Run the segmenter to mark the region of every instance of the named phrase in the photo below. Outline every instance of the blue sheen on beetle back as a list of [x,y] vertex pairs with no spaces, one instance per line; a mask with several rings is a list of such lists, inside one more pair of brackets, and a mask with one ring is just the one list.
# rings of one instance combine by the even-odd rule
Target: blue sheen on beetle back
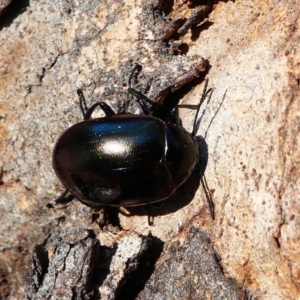
[[127,167],[126,162],[123,166],[124,160],[128,163],[143,161],[148,155],[152,153],[154,149],[158,150],[157,146],[161,148],[160,154],[163,155],[164,143],[161,142],[162,133],[159,122],[151,122],[143,120],[127,120],[126,124],[123,122],[117,122],[101,124],[97,124],[90,126],[90,136],[94,135],[94,139],[89,143],[94,145],[93,146],[99,158],[104,159],[109,159],[112,161],[115,157],[116,159],[115,163],[117,168]]
[[93,119],[76,124],[67,130],[60,138],[54,150],[54,159],[55,169],[74,170],[111,170],[129,168],[138,164],[139,166],[150,165],[158,162],[164,157],[165,151],[165,124],[157,119],[143,116],[139,117],[130,115],[117,115],[110,118]]

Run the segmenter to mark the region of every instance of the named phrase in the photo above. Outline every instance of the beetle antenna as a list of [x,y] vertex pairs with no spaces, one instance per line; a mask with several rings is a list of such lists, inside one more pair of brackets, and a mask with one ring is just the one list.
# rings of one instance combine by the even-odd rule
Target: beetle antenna
[[214,205],[208,186],[205,175],[203,174],[200,178],[201,183],[204,191],[205,195],[209,210],[212,220],[215,220],[215,216]]
[[195,136],[199,128],[201,122],[202,116],[203,118],[203,113],[199,120],[197,121],[199,114],[200,109],[207,96],[209,95],[208,103],[210,101],[212,94],[212,93],[214,89],[212,88],[207,89],[209,79],[206,79],[205,81],[205,85],[199,102],[195,116],[193,125],[193,129],[191,134],[194,136]]
[[[228,89],[226,89],[224,94],[222,98],[222,100],[217,110],[214,115],[211,119],[209,124],[205,132],[204,137],[205,139],[207,135],[207,133],[212,123],[219,111],[221,107],[222,106],[225,99],[226,95]],[[202,119],[202,116],[201,117]]]
[[[208,90],[206,94],[205,98],[208,97],[209,97],[207,101],[206,107],[207,107],[211,100],[212,94],[214,90],[214,88],[212,88]],[[198,120],[196,124],[197,131],[196,129],[195,133],[196,134],[199,128],[203,117],[206,111],[206,109],[207,108],[203,109],[201,116]]]

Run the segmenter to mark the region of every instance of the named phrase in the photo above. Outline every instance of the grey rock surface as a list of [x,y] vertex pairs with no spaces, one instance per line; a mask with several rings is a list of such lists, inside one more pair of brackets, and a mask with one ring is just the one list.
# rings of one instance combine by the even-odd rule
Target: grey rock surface
[[[208,263],[223,268],[222,280],[241,297],[248,295],[255,299],[296,299],[300,297],[299,223],[300,218],[299,191],[299,60],[299,6],[296,0],[266,2],[258,1],[219,1],[209,2],[208,20],[198,27],[193,18],[197,13],[197,1],[88,1],[33,1],[13,17],[2,14],[0,21],[6,18],[0,32],[0,183],[0,215],[1,223],[0,252],[0,299],[21,299],[25,294],[26,279],[29,275],[29,262],[36,245],[42,245],[51,255],[51,241],[61,238],[70,227],[93,231],[101,246],[114,249],[115,245],[136,245],[129,259],[124,253],[119,263],[123,266],[116,275],[104,271],[106,282],[117,295],[119,286],[126,286],[125,282],[134,272],[126,272],[126,266],[143,262],[139,255],[141,250],[149,233],[165,246],[151,263],[152,269],[144,283],[145,290],[139,295],[140,300],[153,290],[153,279],[173,266],[170,251],[190,254],[182,257],[194,257],[193,249],[187,238],[191,228],[201,229],[201,234],[194,237],[202,241],[202,233],[209,237],[208,256],[213,258],[213,250],[219,258]],[[89,208],[75,201],[64,207],[54,205],[54,200],[63,190],[52,170],[51,153],[58,136],[71,125],[81,120],[76,93],[77,88],[83,88],[89,105],[100,99],[107,101],[116,111],[125,109],[131,112],[139,112],[135,101],[127,101],[127,84],[129,75],[136,62],[143,66],[134,87],[148,95],[151,99],[162,102],[170,91],[181,101],[180,115],[186,128],[191,130],[195,111],[189,107],[198,103],[203,89],[203,77],[209,78],[209,87],[215,88],[211,101],[203,106],[204,113],[198,135],[204,136],[208,147],[208,163],[205,175],[209,193],[215,205],[215,220],[211,219],[206,199],[197,174],[160,208],[153,209],[154,226],[149,228],[146,208],[131,209],[118,215],[121,230],[101,230]],[[171,271],[169,281],[174,283],[179,274]],[[160,286],[167,287],[167,280],[157,287],[156,294],[161,296]],[[194,24],[186,32],[185,20]],[[187,278],[180,283],[188,284],[191,279]],[[182,27],[182,36],[176,32]],[[188,266],[188,260],[180,266]],[[117,263],[117,257],[111,259]],[[184,288],[180,292],[189,292]]]

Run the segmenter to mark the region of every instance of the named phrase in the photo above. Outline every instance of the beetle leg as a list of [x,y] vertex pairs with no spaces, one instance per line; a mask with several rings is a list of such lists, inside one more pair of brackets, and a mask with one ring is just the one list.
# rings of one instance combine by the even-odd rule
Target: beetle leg
[[101,108],[104,112],[106,116],[110,116],[115,115],[115,112],[113,110],[107,103],[103,102],[99,102],[99,104]]
[[78,89],[77,92],[79,99],[80,108],[83,115],[84,120],[86,120],[90,119],[92,114],[97,106],[100,106],[101,110],[102,109],[106,116],[110,116],[115,115],[115,113],[109,105],[104,102],[98,102],[93,105],[89,108],[87,108],[86,102],[85,98],[81,89]]
[[139,99],[139,103],[145,115],[150,115],[150,112],[144,101],[141,99]]
[[142,93],[138,91],[133,88],[129,87],[128,89],[128,93],[131,95],[132,95],[137,98],[139,98],[144,102],[146,102],[152,105],[156,105],[157,103],[151,100],[145,95]]
[[55,203],[58,204],[66,204],[72,201],[74,197],[72,194],[71,194],[67,196],[67,194],[70,192],[66,189],[59,197],[55,199]]
[[133,71],[132,71],[128,81],[128,93],[136,98],[137,98],[142,110],[145,115],[151,115],[151,114],[146,104],[147,103],[151,104],[151,106],[157,105],[155,104],[157,103],[151,100],[146,96],[140,92],[131,87],[131,82],[135,71],[139,71],[138,72],[141,70],[141,66],[140,65],[136,63],[134,68]]
[[81,89],[78,89],[77,92],[79,99],[80,108],[83,115],[84,118],[85,116],[85,115],[88,110],[86,103],[86,102],[85,98]]
[[107,117],[112,116],[116,114],[109,105],[104,102],[99,102],[99,104],[101,108],[104,112]]
[[148,103],[152,105],[152,106],[157,105],[156,102],[155,102],[151,100],[146,96],[140,92],[130,87],[128,89],[128,94],[132,95],[133,96],[138,99],[140,105],[142,110],[145,115],[151,115],[150,111],[149,110],[146,105],[146,103]]
[[97,106],[101,106],[100,107],[103,111],[107,117],[114,115],[115,115],[115,113],[109,105],[104,102],[98,102],[94,104],[93,104],[87,111],[84,115],[84,120],[86,120],[90,119],[92,114],[97,107]]

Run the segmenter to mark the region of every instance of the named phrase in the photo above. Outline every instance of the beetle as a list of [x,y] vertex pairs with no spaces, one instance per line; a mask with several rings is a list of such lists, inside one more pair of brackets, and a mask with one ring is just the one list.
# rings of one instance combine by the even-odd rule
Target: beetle
[[[126,113],[115,113],[109,105],[104,102],[98,102],[87,108],[82,90],[77,90],[80,106],[84,120],[67,129],[59,138],[54,148],[53,155],[53,168],[58,178],[70,194],[89,207],[109,206],[119,206],[126,207],[144,205],[168,199],[189,177],[199,160],[199,151],[195,136],[197,129],[197,118],[201,101],[198,106],[194,121],[193,131],[190,133],[181,126],[181,121],[178,116],[178,105],[160,104],[152,101],[140,92],[131,87],[131,75],[129,81],[128,93],[134,96],[139,103],[143,113],[138,115]],[[91,115],[98,106],[105,112],[105,117],[92,119]]]

